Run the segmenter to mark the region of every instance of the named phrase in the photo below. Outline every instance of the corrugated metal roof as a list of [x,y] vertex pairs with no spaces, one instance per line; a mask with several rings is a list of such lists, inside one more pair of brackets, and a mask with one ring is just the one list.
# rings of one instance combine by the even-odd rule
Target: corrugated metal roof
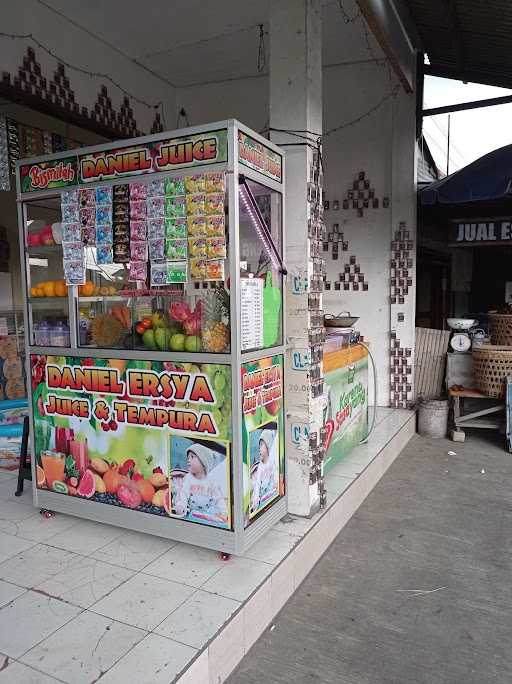
[[465,80],[485,83],[512,88],[512,0],[417,0],[405,0],[414,20],[425,51],[428,55],[430,62],[430,68],[426,68],[425,72]]

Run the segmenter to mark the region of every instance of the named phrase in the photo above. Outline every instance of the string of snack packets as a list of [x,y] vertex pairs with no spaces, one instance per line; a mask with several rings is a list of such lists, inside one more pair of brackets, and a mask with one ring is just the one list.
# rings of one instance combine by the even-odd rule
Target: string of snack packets
[[227,255],[225,227],[225,173],[216,173],[205,173],[93,188],[73,189],[61,193],[63,261],[65,278],[68,285],[82,285],[86,280],[85,247],[95,246],[97,265],[127,264],[129,269],[129,281],[148,284],[148,277],[152,287],[196,281],[224,281],[224,261]]

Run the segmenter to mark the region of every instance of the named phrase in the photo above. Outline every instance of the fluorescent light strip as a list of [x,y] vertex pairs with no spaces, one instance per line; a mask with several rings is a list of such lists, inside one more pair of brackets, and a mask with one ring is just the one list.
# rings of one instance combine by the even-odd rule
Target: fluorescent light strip
[[244,183],[239,185],[239,193],[245,209],[249,216],[256,232],[263,244],[269,257],[271,262],[275,269],[281,272],[283,271],[283,266],[279,260],[274,250],[273,246],[269,241],[266,232],[261,224],[261,220],[253,208],[250,202],[247,189]]

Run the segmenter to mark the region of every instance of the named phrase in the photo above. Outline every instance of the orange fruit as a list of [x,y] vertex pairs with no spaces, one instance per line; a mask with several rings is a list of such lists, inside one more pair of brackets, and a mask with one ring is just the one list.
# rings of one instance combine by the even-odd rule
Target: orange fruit
[[46,479],[44,471],[42,467],[38,465],[36,465],[36,469],[37,487],[41,488],[45,485]]
[[67,296],[68,292],[68,288],[64,280],[58,280],[56,281],[55,282],[55,295],[58,297],[63,297]]
[[93,295],[95,290],[95,288],[94,284],[90,281],[86,281],[83,285],[79,286],[79,294],[85,297],[88,297]]
[[44,290],[39,284],[36,289],[36,297],[45,297]]
[[38,288],[34,286],[30,288],[30,296],[33,297],[38,297]]
[[135,481],[135,485],[139,491],[140,495],[145,503],[151,503],[152,499],[155,494],[155,489],[153,485],[148,480],[144,479],[139,480]]
[[55,291],[55,281],[48,281],[43,284],[44,297],[52,297],[56,296]]

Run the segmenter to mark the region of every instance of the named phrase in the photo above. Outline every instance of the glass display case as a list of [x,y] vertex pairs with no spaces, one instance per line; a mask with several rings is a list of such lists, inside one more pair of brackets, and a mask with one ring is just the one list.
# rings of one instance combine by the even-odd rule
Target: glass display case
[[31,422],[35,505],[228,552],[241,553],[286,512],[283,375],[284,360],[283,263],[283,153],[276,146],[233,120],[187,129],[17,163],[20,241],[26,302],[25,320],[27,371],[33,396]]

